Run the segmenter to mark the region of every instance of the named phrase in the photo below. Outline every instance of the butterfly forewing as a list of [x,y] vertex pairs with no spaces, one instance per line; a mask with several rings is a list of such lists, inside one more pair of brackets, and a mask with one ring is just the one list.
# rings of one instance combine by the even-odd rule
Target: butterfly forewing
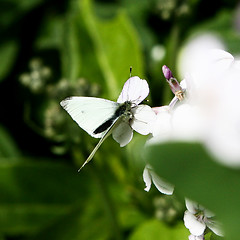
[[104,99],[97,98],[91,97],[72,97],[64,100],[60,103],[63,108],[69,113],[73,120],[77,122],[78,125],[90,135],[96,138],[100,138],[106,133],[107,129],[101,132],[95,130],[99,128],[99,126],[103,125],[105,122],[114,117],[114,115],[120,104],[115,102]]

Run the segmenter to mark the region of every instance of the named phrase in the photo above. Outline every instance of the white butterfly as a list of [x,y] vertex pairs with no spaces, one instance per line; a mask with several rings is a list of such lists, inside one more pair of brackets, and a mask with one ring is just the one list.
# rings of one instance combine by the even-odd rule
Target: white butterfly
[[73,120],[77,122],[78,125],[90,135],[96,138],[101,138],[99,142],[79,170],[85,166],[92,158],[105,139],[112,133],[113,138],[119,143],[121,147],[125,146],[131,141],[133,134],[133,129],[141,134],[146,135],[151,132],[151,122],[155,119],[156,115],[150,107],[146,105],[137,105],[140,103],[149,95],[149,88],[146,80],[143,80],[136,76],[128,79],[125,83],[117,102],[99,98],[91,97],[70,97],[60,102],[61,106],[69,113]]

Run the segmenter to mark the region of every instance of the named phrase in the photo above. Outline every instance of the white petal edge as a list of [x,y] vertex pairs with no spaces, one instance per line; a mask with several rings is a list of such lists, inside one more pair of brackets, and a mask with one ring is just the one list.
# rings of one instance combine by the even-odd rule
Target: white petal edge
[[144,169],[143,174],[143,179],[145,183],[146,187],[143,189],[148,192],[150,190],[152,181],[151,178],[150,172],[149,171],[147,167],[147,165]]
[[135,131],[143,135],[146,135],[152,132],[153,125],[155,121],[156,117],[156,115],[152,108],[147,105],[140,105],[138,106],[132,110],[134,117],[133,122],[132,120],[131,126]]
[[200,205],[195,202],[187,198],[186,197],[185,202],[187,210],[193,214],[197,213],[199,208],[198,206]]
[[121,148],[127,145],[132,139],[133,135],[133,131],[129,125],[129,124],[125,122],[122,122],[113,130],[112,135],[113,139],[119,143]]
[[174,191],[174,187],[172,184],[168,183],[161,178],[157,175],[149,164],[147,164],[144,170],[143,174],[143,178],[146,185],[145,191],[149,191],[151,187],[151,183],[153,182],[153,183],[158,190],[160,192],[167,195],[172,195],[173,191]]
[[158,190],[160,192],[167,195],[172,195],[174,190],[174,186],[172,184],[168,183],[161,178],[153,171],[151,171],[152,179],[153,182],[155,186]]
[[224,235],[221,229],[220,225],[217,221],[213,221],[208,219],[206,222],[207,227],[216,234],[216,235],[221,236],[223,237]]
[[190,232],[190,233],[196,236],[199,236],[203,234],[206,227],[205,223],[201,221],[198,221],[198,220],[195,215],[194,215],[190,212],[187,209],[184,214],[184,223],[187,229],[188,228]]
[[192,235],[189,235],[188,239],[191,240],[204,240],[204,235],[197,236],[190,234]]
[[143,101],[148,95],[149,93],[149,87],[147,81],[139,78],[140,77],[134,76],[136,77],[132,77],[127,80],[124,85],[121,93],[117,101],[119,103],[123,103],[126,101],[130,101],[134,104],[137,105]]

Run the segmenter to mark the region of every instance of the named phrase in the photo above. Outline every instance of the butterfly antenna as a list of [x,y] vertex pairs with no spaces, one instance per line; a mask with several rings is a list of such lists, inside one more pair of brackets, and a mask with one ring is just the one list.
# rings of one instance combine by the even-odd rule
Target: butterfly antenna
[[79,173],[83,167],[89,162],[91,161],[96,152],[99,148],[103,142],[106,138],[107,137],[102,137],[91,153],[83,164],[78,171]]
[[119,123],[120,117],[116,122],[115,120],[115,124],[114,122],[108,131],[107,131],[99,141],[98,143],[93,150],[89,156],[83,164],[78,171],[79,173],[83,167],[89,162],[91,161],[94,156],[96,152],[102,144],[107,137],[111,134],[113,130]]
[[130,78],[132,75],[132,66],[130,66]]

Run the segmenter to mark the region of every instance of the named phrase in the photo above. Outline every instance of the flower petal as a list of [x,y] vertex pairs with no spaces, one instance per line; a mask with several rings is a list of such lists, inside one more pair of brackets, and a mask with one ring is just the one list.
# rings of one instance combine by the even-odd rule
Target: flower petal
[[172,195],[174,190],[174,186],[172,184],[168,183],[161,178],[153,171],[151,171],[152,179],[153,182],[155,186],[158,190],[159,191],[164,194],[168,195]]
[[189,235],[188,239],[191,240],[204,240],[204,234],[200,235],[201,236],[197,236],[190,234],[192,235]]
[[187,209],[184,214],[184,223],[187,229],[188,228],[190,232],[190,233],[196,236],[199,236],[203,234],[206,227],[205,223],[197,219],[195,215],[194,215],[190,212]]
[[196,214],[198,212],[199,208],[199,204],[191,200],[186,198],[185,201],[186,206],[187,210],[193,214]]
[[143,189],[148,192],[150,190],[152,181],[151,178],[150,172],[149,171],[147,167],[147,165],[144,169],[143,174],[143,179],[145,183],[146,187]]
[[171,195],[173,193],[174,189],[173,185],[168,183],[162,179],[157,175],[149,164],[145,167],[143,174],[143,178],[146,185],[145,191],[149,191],[151,187],[151,183],[153,182],[155,186],[158,190],[160,192],[167,195]]
[[126,101],[130,101],[135,104],[137,105],[143,101],[148,95],[149,93],[149,89],[148,84],[146,80],[143,80],[136,76],[134,77],[132,77],[127,80],[124,85],[121,93],[117,101],[119,103],[123,103]]
[[220,224],[219,222],[208,219],[207,218],[206,224],[209,229],[213,231],[216,235],[221,236],[223,236],[223,233],[221,229]]
[[131,126],[134,130],[143,135],[146,135],[153,131],[152,130],[153,124],[156,118],[156,115],[152,109],[152,108],[146,105],[139,105],[132,110],[134,117],[133,122],[132,120]]
[[113,131],[112,134],[113,139],[116,141],[120,144],[120,147],[122,147],[128,144],[131,140],[133,136],[133,131],[129,125],[129,124],[125,122],[121,122]]
[[152,133],[153,137],[158,136],[165,138],[165,135],[168,135],[171,131],[172,130],[171,123],[171,119],[170,110],[168,106],[163,106],[161,107],[153,108],[154,111],[157,115],[153,124],[152,131]]

